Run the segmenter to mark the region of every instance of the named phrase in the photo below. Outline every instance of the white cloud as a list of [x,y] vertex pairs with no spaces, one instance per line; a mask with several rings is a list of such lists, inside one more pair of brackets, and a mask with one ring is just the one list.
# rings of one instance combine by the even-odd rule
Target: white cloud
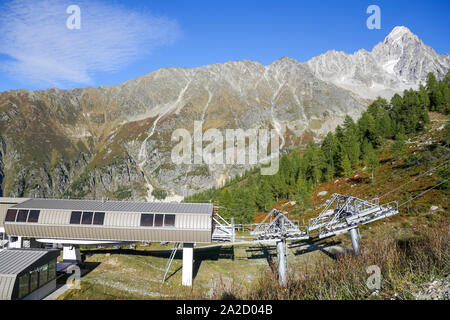
[[[12,0],[0,7],[0,52],[10,57],[7,61],[0,62],[0,68],[14,78],[29,83],[62,87],[71,84],[93,84],[92,76],[100,72],[113,72],[121,69],[133,61],[145,57],[158,46],[172,43],[179,34],[177,21],[162,17],[156,17],[149,13],[133,11],[120,5],[94,0]],[[74,4],[81,8],[81,30],[71,30],[66,27],[66,22],[70,15],[66,11],[67,7]]]

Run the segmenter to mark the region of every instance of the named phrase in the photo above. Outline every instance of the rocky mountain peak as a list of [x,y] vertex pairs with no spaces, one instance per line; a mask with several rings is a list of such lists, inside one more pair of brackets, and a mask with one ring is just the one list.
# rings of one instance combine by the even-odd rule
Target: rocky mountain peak
[[403,42],[408,42],[412,40],[414,41],[421,42],[419,38],[414,34],[411,31],[411,30],[406,27],[402,26],[396,26],[391,32],[384,40],[384,44],[389,44]]
[[432,72],[441,80],[450,68],[450,60],[448,55],[439,55],[433,49],[422,42],[411,30],[404,26],[396,26],[383,41],[375,46],[371,52],[360,50],[353,54],[331,51],[324,55],[311,59],[307,64],[316,76],[322,80],[331,82],[364,98],[374,99],[378,96],[389,98],[394,94],[410,88],[417,88],[420,83],[425,83],[428,72]]

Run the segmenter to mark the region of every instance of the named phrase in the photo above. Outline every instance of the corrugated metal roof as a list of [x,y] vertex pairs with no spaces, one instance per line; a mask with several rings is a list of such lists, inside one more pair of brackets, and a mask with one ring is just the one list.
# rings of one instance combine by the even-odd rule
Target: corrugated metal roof
[[213,204],[209,203],[184,203],[144,202],[114,201],[88,200],[76,200],[54,199],[31,199],[29,200],[14,206],[11,208],[28,209],[50,209],[80,211],[115,211],[126,212],[171,213],[202,214],[212,214]]
[[50,250],[30,249],[8,249],[0,251],[0,275],[16,275],[26,268],[51,251]]
[[31,198],[18,198],[4,197],[0,197],[0,203],[9,203],[14,204],[23,202],[28,200]]

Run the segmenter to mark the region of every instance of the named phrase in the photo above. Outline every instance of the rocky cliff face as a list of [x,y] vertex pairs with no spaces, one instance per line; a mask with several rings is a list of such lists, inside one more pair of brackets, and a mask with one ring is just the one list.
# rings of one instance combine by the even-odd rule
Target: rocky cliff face
[[331,51],[310,60],[307,64],[315,75],[319,78],[351,91],[362,97],[373,99],[379,96],[389,98],[395,93],[411,88],[418,88],[420,83],[425,83],[428,72],[433,72],[439,78],[443,78],[450,67],[450,58],[449,54],[441,55],[437,54],[432,48],[426,45],[406,27],[400,26],[393,29],[383,42],[376,45],[371,52],[362,49],[353,54],[347,54],[343,52]]
[[[388,88],[397,88],[399,74],[413,82],[423,78],[436,62],[425,57],[420,71],[411,72],[412,59],[396,63],[392,68],[394,74],[382,73],[378,56],[391,61],[401,53],[393,44],[398,37],[394,34],[386,45],[378,45],[372,53],[360,52],[352,56],[341,53],[330,52],[307,63],[301,63],[289,58],[282,58],[267,66],[252,61],[237,61],[191,69],[172,68],[159,70],[116,86],[67,90],[52,89],[32,92],[22,90],[0,93],[0,193],[6,196],[34,196],[49,197],[143,199],[153,200],[152,191],[159,188],[169,193],[168,200],[178,200],[183,196],[220,184],[226,178],[248,169],[247,165],[219,165],[191,164],[175,165],[171,159],[171,151],[177,142],[170,141],[173,131],[181,128],[193,133],[194,121],[203,121],[203,129],[276,129],[282,137],[281,148],[286,149],[302,146],[309,141],[318,139],[342,121],[346,115],[358,117],[368,104],[367,96],[335,80],[346,76],[362,88],[371,88],[372,83],[383,83]],[[442,74],[448,63],[431,70]]]

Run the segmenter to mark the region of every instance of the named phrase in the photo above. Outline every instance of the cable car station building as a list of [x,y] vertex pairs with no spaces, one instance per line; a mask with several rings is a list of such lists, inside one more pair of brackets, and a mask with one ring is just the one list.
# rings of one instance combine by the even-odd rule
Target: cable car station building
[[183,243],[183,285],[192,285],[193,248],[195,243],[210,243],[213,239],[213,233],[215,226],[213,215],[213,204],[129,202],[121,201],[37,199],[32,198],[13,205],[0,207],[0,226],[9,237],[21,237],[33,239],[42,243],[56,243],[63,244],[63,260],[68,261],[80,261],[79,245],[130,242],[168,242]]

